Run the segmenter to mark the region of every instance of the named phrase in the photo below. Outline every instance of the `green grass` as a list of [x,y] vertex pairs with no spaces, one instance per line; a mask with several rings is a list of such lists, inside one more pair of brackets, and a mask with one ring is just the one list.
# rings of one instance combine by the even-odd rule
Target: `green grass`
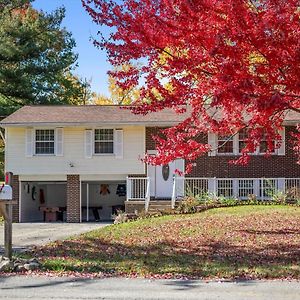
[[186,276],[192,278],[295,278],[300,279],[300,208],[287,206],[270,205],[268,206],[248,206],[212,209],[201,213],[189,215],[176,215],[145,219],[127,223],[105,227],[66,241],[53,243],[36,251],[35,255],[43,261],[45,270],[51,270],[56,272],[71,271],[93,273],[100,272],[105,275],[111,275],[173,277]]

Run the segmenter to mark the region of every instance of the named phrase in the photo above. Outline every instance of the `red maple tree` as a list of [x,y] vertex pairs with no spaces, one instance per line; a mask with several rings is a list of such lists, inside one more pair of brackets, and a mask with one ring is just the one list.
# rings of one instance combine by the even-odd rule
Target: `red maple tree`
[[[254,151],[264,137],[267,141],[267,156],[281,143],[273,144],[274,139],[280,140],[279,132],[285,115],[289,110],[300,111],[300,13],[298,0],[128,0],[121,1],[105,0],[82,0],[83,4],[95,23],[113,28],[109,37],[94,42],[96,46],[107,49],[109,61],[116,68],[111,73],[121,87],[128,89],[140,85],[140,97],[134,104],[133,112],[144,114],[168,108],[174,109],[175,113],[185,113],[185,120],[173,127],[164,130],[164,138],[156,136],[158,155],[154,157],[146,157],[147,161],[154,164],[167,163],[177,158],[184,158],[189,162],[212,150],[209,144],[198,141],[198,137],[208,132],[231,136],[247,127],[247,138],[242,154],[235,162],[243,164],[248,162],[250,153]],[[295,151],[299,151],[299,142],[295,143]],[[300,141],[299,136],[295,135],[295,141]],[[125,64],[128,68],[119,68]]]

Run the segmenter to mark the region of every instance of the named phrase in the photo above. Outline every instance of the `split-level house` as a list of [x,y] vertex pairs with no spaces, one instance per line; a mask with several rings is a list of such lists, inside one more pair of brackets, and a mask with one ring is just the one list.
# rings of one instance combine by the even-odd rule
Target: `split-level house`
[[227,162],[238,157],[244,137],[243,131],[224,144],[224,137],[209,134],[203,137],[203,141],[211,144],[214,151],[196,160],[192,172],[184,177],[174,176],[175,169],[184,170],[184,159],[180,159],[163,166],[149,166],[144,164],[141,159],[145,153],[155,154],[155,144],[151,135],[158,133],[160,129],[176,124],[183,119],[184,115],[177,115],[170,109],[144,116],[132,114],[129,110],[115,106],[25,106],[1,121],[0,125],[5,129],[5,171],[12,172],[13,197],[18,203],[14,209],[14,220],[21,222],[60,220],[70,222],[105,220],[111,219],[117,210],[126,208],[129,213],[141,208],[148,209],[149,205],[162,201],[174,207],[176,199],[182,198],[187,192],[200,193],[210,193],[221,196],[244,199],[251,195],[261,199],[268,199],[271,191],[284,191],[300,187],[300,167],[288,141],[299,120],[299,115],[292,112],[286,115],[282,137],[283,141],[280,148],[275,150],[268,158],[264,158],[265,145],[263,141],[247,166],[232,165]]

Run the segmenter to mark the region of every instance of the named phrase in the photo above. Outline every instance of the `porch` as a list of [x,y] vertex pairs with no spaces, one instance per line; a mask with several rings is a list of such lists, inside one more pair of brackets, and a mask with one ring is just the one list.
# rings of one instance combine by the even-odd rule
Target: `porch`
[[209,197],[213,197],[234,198],[244,200],[251,198],[263,201],[267,201],[279,194],[285,195],[290,200],[300,199],[300,178],[212,178],[207,178],[185,177],[173,176],[172,185],[172,190],[164,200],[151,196],[151,189],[155,189],[154,183],[152,182],[150,177],[127,177],[127,196],[125,206],[127,212],[139,211],[143,210],[147,212],[152,205],[161,207],[159,209],[168,208],[175,209],[177,202],[187,196],[196,196],[200,198]]

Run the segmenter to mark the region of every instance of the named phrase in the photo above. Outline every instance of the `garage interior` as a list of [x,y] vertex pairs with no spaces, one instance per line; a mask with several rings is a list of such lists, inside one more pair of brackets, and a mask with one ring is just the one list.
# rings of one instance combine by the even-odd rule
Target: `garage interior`
[[[21,187],[20,222],[66,222],[67,216],[67,182],[21,182]],[[125,210],[126,192],[126,181],[99,181],[95,182],[81,182],[81,222],[88,222],[111,221],[118,210]]]
[[52,222],[57,221],[66,222],[66,211],[67,195],[66,182],[21,182],[21,202],[20,206],[21,218],[20,222]]
[[103,181],[99,182],[82,182],[81,193],[82,214],[81,216],[83,222],[108,221],[112,220],[114,215],[116,215],[118,210],[125,210],[126,192],[126,181]]

